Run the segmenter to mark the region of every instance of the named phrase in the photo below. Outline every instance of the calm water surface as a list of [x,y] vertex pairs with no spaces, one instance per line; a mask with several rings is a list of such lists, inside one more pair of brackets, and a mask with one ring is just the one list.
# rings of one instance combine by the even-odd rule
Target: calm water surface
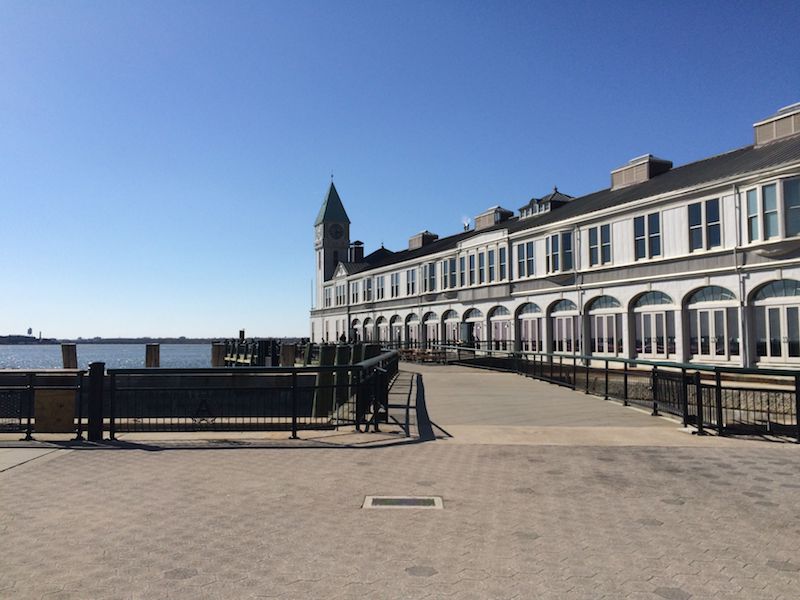
[[[145,344],[77,344],[78,367],[87,369],[90,362],[106,362],[106,368],[143,368],[145,360]],[[0,345],[0,368],[28,369],[62,368],[61,346],[57,345]],[[161,367],[170,368],[203,368],[211,366],[211,344],[162,344],[160,348],[160,357]]]

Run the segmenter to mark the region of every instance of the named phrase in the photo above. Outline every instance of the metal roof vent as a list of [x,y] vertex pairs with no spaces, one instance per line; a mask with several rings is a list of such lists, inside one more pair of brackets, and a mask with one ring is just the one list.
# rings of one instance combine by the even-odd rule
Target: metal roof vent
[[631,159],[627,164],[611,172],[611,189],[614,190],[641,183],[670,170],[674,164],[670,161],[658,158],[650,154],[647,154]]
[[759,146],[796,134],[800,133],[800,102],[779,109],[775,115],[754,124],[755,141],[755,145]]

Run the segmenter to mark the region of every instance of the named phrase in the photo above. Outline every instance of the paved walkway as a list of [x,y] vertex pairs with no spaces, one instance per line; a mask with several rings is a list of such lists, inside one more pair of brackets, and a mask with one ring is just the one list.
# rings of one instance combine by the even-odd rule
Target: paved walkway
[[[420,367],[430,419],[455,436],[426,443],[373,446],[304,444],[275,440],[272,448],[239,440],[220,450],[210,443],[178,444],[154,441],[112,449],[58,450],[0,473],[0,598],[529,598],[580,599],[797,598],[800,576],[796,542],[800,527],[797,445],[697,437],[683,432],[678,424],[557,387],[514,376],[452,367]],[[444,499],[444,510],[361,509],[366,495],[438,495]]]

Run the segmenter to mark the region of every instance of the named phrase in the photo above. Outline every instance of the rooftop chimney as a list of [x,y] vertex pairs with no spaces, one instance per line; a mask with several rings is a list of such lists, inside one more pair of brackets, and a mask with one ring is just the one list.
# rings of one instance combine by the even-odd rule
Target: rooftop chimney
[[755,140],[755,145],[760,146],[795,134],[800,133],[800,103],[796,103],[779,109],[775,115],[754,124]]
[[475,231],[485,229],[508,219],[513,215],[513,211],[505,209],[499,206],[495,206],[475,217]]
[[666,172],[672,168],[673,162],[658,158],[650,154],[646,154],[632,159],[627,164],[611,172],[611,189],[614,190],[641,183]]
[[409,250],[416,249],[427,245],[433,242],[438,239],[438,235],[425,230],[413,236],[409,240]]
[[356,263],[363,262],[364,254],[364,246],[363,242],[357,240],[353,242],[350,246],[349,251],[349,262]]

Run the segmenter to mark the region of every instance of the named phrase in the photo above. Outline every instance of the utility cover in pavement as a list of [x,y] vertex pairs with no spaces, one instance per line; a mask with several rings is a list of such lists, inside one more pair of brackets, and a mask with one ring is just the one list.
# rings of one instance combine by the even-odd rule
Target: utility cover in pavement
[[361,508],[391,508],[414,509],[443,509],[443,505],[442,498],[437,496],[366,496],[364,503]]

